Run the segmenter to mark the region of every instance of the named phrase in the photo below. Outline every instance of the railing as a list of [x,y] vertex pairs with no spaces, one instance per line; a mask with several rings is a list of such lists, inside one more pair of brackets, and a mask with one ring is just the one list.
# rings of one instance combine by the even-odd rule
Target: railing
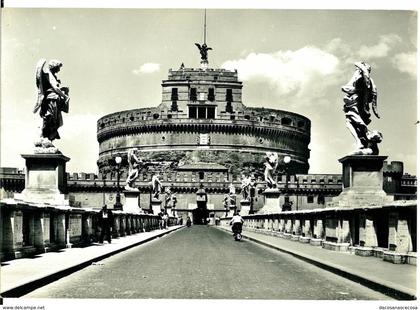
[[[77,208],[43,207],[37,207],[24,204],[14,204],[0,203],[0,209],[2,221],[1,231],[1,259],[12,259],[29,256],[38,253],[42,253],[63,248],[77,246],[86,246],[99,240],[101,231],[99,223],[99,214],[100,210]],[[114,219],[112,232],[113,238],[123,237],[129,235],[159,229],[159,220],[158,216],[146,214],[134,214],[121,211],[113,211]],[[177,224],[177,218],[170,217],[168,221],[168,226],[172,226]]]
[[[346,209],[332,208],[282,212],[270,214],[259,214],[244,216],[244,223],[243,230],[276,236],[314,245],[321,246],[326,249],[341,251],[345,251],[364,256],[378,256],[385,260],[394,262],[416,264],[416,234],[417,224],[416,219],[417,201],[395,201],[392,203],[381,206],[369,206],[357,209]],[[220,225],[228,230],[231,217],[220,219]]]

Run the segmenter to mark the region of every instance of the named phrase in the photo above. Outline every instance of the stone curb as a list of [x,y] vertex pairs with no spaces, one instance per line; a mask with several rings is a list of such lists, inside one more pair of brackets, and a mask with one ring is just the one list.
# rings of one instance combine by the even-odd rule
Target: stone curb
[[129,249],[163,236],[176,231],[186,226],[180,226],[175,229],[163,232],[145,239],[123,247],[99,256],[93,258],[81,263],[72,266],[45,276],[42,276],[36,279],[30,281],[24,284],[18,285],[5,291],[1,292],[1,298],[17,298],[27,294],[32,291],[62,278],[89,266],[94,263]]
[[[353,270],[331,263],[326,263],[320,262],[317,258],[280,247],[258,239],[246,235],[246,231],[242,238],[244,238],[259,244],[282,252],[294,256],[294,257],[326,270],[360,284],[391,297],[400,300],[416,300],[416,292],[417,291],[402,287],[397,284],[387,281],[378,279],[374,277],[370,277]],[[228,233],[231,231],[218,227],[219,229]]]

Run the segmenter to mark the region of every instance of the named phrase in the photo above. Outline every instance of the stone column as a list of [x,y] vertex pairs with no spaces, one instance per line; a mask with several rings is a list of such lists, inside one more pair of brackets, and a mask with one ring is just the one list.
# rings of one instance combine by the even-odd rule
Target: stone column
[[305,219],[304,224],[304,233],[305,237],[312,237],[311,224],[311,220],[309,219]]
[[341,222],[339,234],[339,238],[338,242],[343,243],[350,243],[350,224],[348,219],[346,218],[344,218]]
[[376,247],[378,246],[376,233],[372,216],[368,214],[363,214],[363,216],[361,216],[361,223],[360,238],[360,242],[362,246],[369,247]]
[[294,219],[293,223],[292,238],[290,238],[294,241],[298,241],[301,234],[302,229],[301,228],[301,223],[300,219]]
[[400,215],[398,221],[397,229],[396,248],[396,252],[401,253],[407,253],[413,251],[413,247],[409,229],[408,222],[407,218],[405,218]]
[[290,239],[291,237],[293,226],[292,219],[288,218],[286,221],[285,230],[285,234],[283,235],[289,235]]
[[264,218],[264,222],[263,227],[265,231],[268,231],[269,229],[269,222],[270,220],[266,218],[265,220]]
[[413,251],[413,246],[410,233],[408,220],[408,216],[400,212],[396,211],[389,213],[389,251],[384,251],[383,256],[383,260],[391,262],[397,264],[410,263],[410,255],[407,255],[407,253]]
[[323,248],[336,251],[348,251],[350,244],[347,242],[342,242],[344,241],[343,237],[347,235],[349,239],[350,234],[349,225],[348,221],[342,225],[338,214],[334,214],[326,219],[326,241],[322,243]]
[[69,241],[67,245],[68,247],[72,247],[74,245],[78,245],[81,243],[82,239],[82,214],[80,213],[73,212],[68,215],[69,219],[68,226]]
[[113,227],[112,236],[113,238],[117,238],[121,236],[120,229],[121,231],[121,224],[120,226],[121,219],[120,221],[121,214],[114,211],[114,216]]
[[120,214],[120,231],[119,229],[120,236],[125,236],[126,234],[126,218],[125,214]]
[[293,234],[298,235],[302,234],[301,233],[301,223],[300,219],[294,219],[293,232]]
[[276,218],[274,220],[274,228],[273,226],[274,231],[278,232],[279,230],[279,220],[280,219]]
[[92,214],[89,212],[87,212],[83,214],[82,219],[82,242],[85,244],[90,244],[93,238],[93,233]]
[[15,258],[21,258],[22,254],[21,250],[23,245],[23,235],[22,231],[23,227],[23,221],[22,212],[19,210],[9,210],[5,211],[2,211],[3,220],[2,223],[3,234],[2,251],[6,257]]
[[131,218],[133,217],[129,214],[127,214],[126,217],[126,234],[129,235],[132,233],[132,223]]
[[35,213],[34,220],[34,245],[37,251],[42,252],[47,252],[49,248],[50,244],[50,213],[44,210],[40,210]]
[[314,230],[314,237],[317,239],[322,239],[324,235],[324,230],[323,223],[322,219],[316,219]]
[[64,212],[60,212],[56,214],[55,224],[56,228],[56,245],[61,248],[62,247],[66,247],[67,241],[66,221],[66,215]]
[[314,234],[310,241],[310,243],[311,245],[318,246],[322,245],[323,240],[324,232],[323,222],[322,219],[315,219],[314,230]]
[[285,232],[285,219],[281,218],[280,221],[279,229],[281,233]]

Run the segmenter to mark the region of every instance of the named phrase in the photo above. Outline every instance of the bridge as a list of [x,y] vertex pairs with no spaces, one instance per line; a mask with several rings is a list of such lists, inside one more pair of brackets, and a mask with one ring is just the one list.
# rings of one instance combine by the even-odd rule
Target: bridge
[[[342,300],[348,299],[381,300],[395,299],[410,300],[416,298],[416,256],[408,254],[397,257],[385,249],[378,247],[371,248],[372,256],[367,257],[367,247],[362,248],[355,246],[345,251],[332,251],[328,241],[324,237],[319,245],[305,218],[308,214],[294,212],[274,214],[245,216],[244,238],[240,243],[233,240],[228,222],[230,218],[222,218],[217,225],[195,225],[188,227],[180,225],[171,217],[168,229],[159,229],[157,217],[152,215],[136,215],[117,211],[115,216],[114,237],[111,244],[99,244],[94,234],[86,238],[85,233],[95,231],[92,227],[86,228],[83,223],[95,222],[96,213],[82,214],[82,219],[89,215],[92,220],[79,222],[83,227],[76,238],[74,226],[80,218],[69,212],[70,235],[66,235],[67,245],[37,252],[27,258],[2,261],[1,297],[72,298],[132,298],[245,299]],[[89,240],[84,243],[75,243],[74,240]],[[38,237],[32,247],[36,250]],[[29,250],[25,243],[21,250]],[[20,222],[16,216],[11,222]],[[3,234],[8,226],[3,225]],[[18,240],[16,234],[13,240]]]

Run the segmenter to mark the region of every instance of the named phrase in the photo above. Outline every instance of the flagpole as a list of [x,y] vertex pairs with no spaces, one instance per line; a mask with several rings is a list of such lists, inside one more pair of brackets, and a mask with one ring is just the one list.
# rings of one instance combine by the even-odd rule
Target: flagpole
[[204,23],[204,44],[206,44],[206,10],[205,8]]

